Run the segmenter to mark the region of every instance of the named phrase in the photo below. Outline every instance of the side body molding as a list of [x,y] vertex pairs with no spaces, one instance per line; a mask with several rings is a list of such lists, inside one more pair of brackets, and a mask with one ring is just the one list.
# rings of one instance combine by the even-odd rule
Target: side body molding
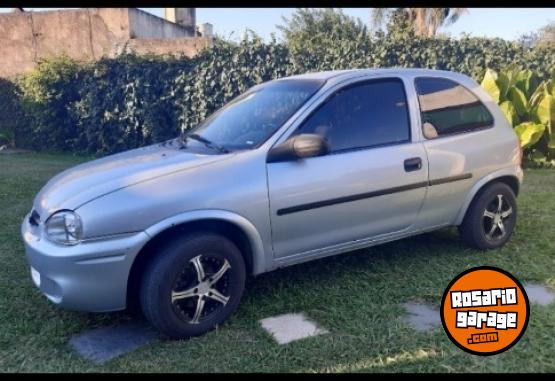
[[145,233],[152,237],[167,229],[180,224],[205,220],[219,220],[231,223],[241,229],[248,238],[251,246],[253,256],[252,260],[253,270],[253,274],[256,275],[266,271],[272,258],[271,255],[266,258],[262,239],[255,226],[249,220],[242,216],[226,210],[214,209],[209,209],[205,210],[196,210],[178,214],[159,222],[146,229]]
[[460,225],[463,220],[467,210],[474,197],[481,188],[487,183],[497,178],[509,176],[517,179],[519,184],[521,184],[523,179],[523,172],[521,168],[517,165],[511,165],[511,166],[503,168],[494,172],[488,174],[488,175],[481,178],[475,183],[467,194],[464,202],[460,210],[454,223],[454,225]]

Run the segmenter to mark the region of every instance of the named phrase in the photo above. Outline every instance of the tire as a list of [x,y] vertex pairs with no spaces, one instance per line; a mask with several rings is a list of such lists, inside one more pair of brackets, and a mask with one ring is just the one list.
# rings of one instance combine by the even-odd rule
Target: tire
[[[240,251],[228,238],[209,232],[201,232],[180,237],[161,247],[151,262],[146,266],[140,287],[140,302],[143,313],[149,322],[162,333],[173,339],[182,339],[203,334],[223,323],[238,308],[244,288],[246,274],[244,261]],[[199,274],[199,266],[204,274],[204,279]]]
[[[517,206],[515,194],[511,188],[505,183],[498,182],[490,185],[478,194],[472,202],[467,211],[464,219],[462,223],[459,227],[459,233],[463,240],[472,247],[482,250],[488,250],[497,248],[503,246],[509,239],[515,227],[517,216]],[[501,197],[501,212],[499,212],[499,197]],[[502,229],[497,221],[501,221]]]

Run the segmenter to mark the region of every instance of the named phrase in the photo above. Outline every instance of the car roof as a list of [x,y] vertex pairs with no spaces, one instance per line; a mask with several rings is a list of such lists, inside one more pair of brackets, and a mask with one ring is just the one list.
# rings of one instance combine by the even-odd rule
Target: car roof
[[470,77],[461,73],[451,71],[419,68],[413,68],[396,67],[392,68],[370,68],[326,71],[311,72],[279,78],[258,84],[251,88],[251,90],[263,87],[269,84],[283,81],[306,80],[323,81],[322,91],[352,78],[363,77],[371,77],[375,76],[376,78],[392,76],[399,77],[437,77],[449,79],[461,84],[469,88],[473,88],[479,85]]
[[442,70],[415,68],[393,67],[395,68],[371,68],[359,69],[337,70],[327,71],[311,72],[282,78],[282,80],[289,79],[305,79],[322,80],[327,81],[331,79],[343,79],[362,74],[366,74],[370,75],[374,74],[379,75],[401,75],[405,74],[420,75],[424,76],[429,75],[437,75],[449,78],[460,78],[461,76],[466,77],[466,76],[460,73],[450,71]]

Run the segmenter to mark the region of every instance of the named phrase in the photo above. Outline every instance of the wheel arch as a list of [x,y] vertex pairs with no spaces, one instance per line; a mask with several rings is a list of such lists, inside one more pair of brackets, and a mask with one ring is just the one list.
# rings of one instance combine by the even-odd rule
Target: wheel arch
[[155,248],[162,243],[185,232],[194,231],[210,231],[224,236],[236,244],[244,257],[247,273],[256,275],[264,271],[265,262],[263,242],[256,228],[249,220],[232,212],[220,210],[205,210],[186,213],[175,216],[156,224],[145,230],[150,238],[139,251],[135,257],[131,266],[127,283],[127,304],[133,304],[137,302],[137,290],[145,266],[155,253]]
[[474,184],[467,196],[456,218],[455,225],[460,225],[465,217],[467,211],[472,203],[480,193],[493,183],[500,182],[507,184],[512,189],[516,196],[518,196],[522,179],[522,172],[520,168],[516,173],[512,167],[511,169],[497,171],[484,177]]

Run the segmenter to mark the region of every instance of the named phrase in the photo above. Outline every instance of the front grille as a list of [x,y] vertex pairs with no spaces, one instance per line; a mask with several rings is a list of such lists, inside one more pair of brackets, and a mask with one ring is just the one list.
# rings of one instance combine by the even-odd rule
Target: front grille
[[36,210],[33,210],[29,218],[29,223],[34,226],[38,226],[40,223],[40,216]]

